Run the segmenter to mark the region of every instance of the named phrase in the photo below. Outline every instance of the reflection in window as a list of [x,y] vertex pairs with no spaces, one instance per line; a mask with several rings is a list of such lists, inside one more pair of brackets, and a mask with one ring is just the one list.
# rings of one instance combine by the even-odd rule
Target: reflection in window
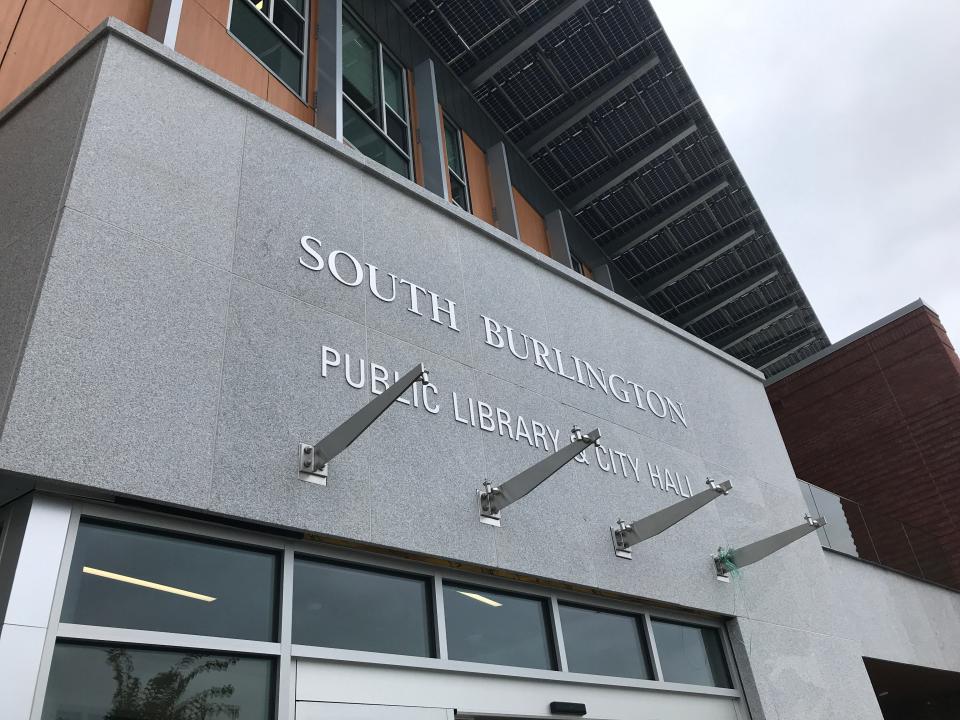
[[230,32],[299,96],[303,95],[303,72],[306,53],[306,21],[304,0],[233,0],[230,22]]
[[273,663],[270,659],[211,654],[201,651],[177,651],[70,644],[60,642],[55,647],[41,720],[268,720],[272,715],[273,680]]
[[292,635],[294,643],[328,647],[428,657],[433,655],[432,622],[432,604],[430,600],[430,585],[424,579],[297,557],[295,561]]
[[410,177],[410,136],[405,71],[388,53],[374,36],[365,30],[357,20],[345,12],[342,25],[343,65],[343,134],[346,141],[365,155],[406,177]]
[[593,275],[591,270],[588,265],[581,260],[577,255],[571,253],[571,267],[578,273],[588,278],[592,279]]
[[572,672],[644,679],[652,678],[647,650],[640,625],[642,618],[588,608],[560,604],[559,612],[568,668]]
[[443,588],[444,609],[449,659],[542,669],[555,669],[554,655],[546,603],[542,600],[467,586],[445,584]]
[[719,632],[716,628],[700,627],[658,620],[652,621],[658,656],[663,673],[663,681],[728,688],[732,687],[723,652]]
[[84,522],[79,527],[61,618],[61,622],[267,641],[275,640],[278,561],[276,554],[119,526]]
[[444,115],[444,131],[449,183],[452,201],[465,210],[470,211],[468,187],[466,176],[462,132],[448,117]]

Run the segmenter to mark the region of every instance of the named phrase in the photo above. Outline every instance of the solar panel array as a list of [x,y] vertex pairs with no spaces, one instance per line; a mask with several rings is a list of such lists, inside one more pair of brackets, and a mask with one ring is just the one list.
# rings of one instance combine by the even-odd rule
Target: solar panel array
[[772,376],[830,344],[740,173],[647,0],[413,0],[404,12],[456,74],[472,89],[475,97],[606,253],[627,283],[617,289],[651,310]]

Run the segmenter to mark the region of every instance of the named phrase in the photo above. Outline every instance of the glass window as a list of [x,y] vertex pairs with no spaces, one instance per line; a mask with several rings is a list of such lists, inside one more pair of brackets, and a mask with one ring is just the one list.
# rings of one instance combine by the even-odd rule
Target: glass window
[[723,652],[719,632],[716,628],[699,627],[658,620],[653,620],[652,624],[657,647],[657,652],[665,681],[728,688],[732,687]]
[[174,651],[115,646],[78,645],[59,642],[55,647],[42,715],[42,720],[269,720],[272,716],[274,668],[271,659],[212,654],[201,651]]
[[559,612],[568,668],[572,672],[644,679],[652,678],[648,654],[641,626],[643,618],[589,608],[559,604]]
[[467,586],[444,584],[443,593],[448,655],[451,660],[461,660],[502,665],[544,669],[555,669],[554,655],[546,604],[543,600]]
[[571,253],[571,267],[578,273],[586,277],[591,278],[592,274],[588,266],[575,254]]
[[362,27],[360,22],[345,12],[342,30],[343,54],[343,105],[344,139],[363,154],[404,176],[409,177],[411,172],[409,115],[406,99],[405,69],[392,59],[376,38]]
[[469,197],[462,138],[462,131],[444,115],[444,130],[449,182],[452,200],[459,206],[468,211],[470,210]]
[[306,55],[306,21],[303,0],[233,0],[229,31],[299,96],[303,95],[303,81],[304,59]]
[[408,176],[408,159],[356,111],[352,106],[344,104],[343,125],[344,138],[353,146],[368,157],[378,162],[401,175]]
[[61,622],[267,641],[276,641],[278,557],[271,553],[119,526],[82,522],[79,528],[61,618]]
[[298,557],[295,561],[292,638],[294,643],[348,649],[428,657],[433,656],[432,620],[433,616],[430,585],[425,579]]
[[343,21],[343,91],[362,113],[366,114],[375,123],[380,124],[380,99],[378,69],[379,63],[378,57],[379,51],[376,41],[346,16]]

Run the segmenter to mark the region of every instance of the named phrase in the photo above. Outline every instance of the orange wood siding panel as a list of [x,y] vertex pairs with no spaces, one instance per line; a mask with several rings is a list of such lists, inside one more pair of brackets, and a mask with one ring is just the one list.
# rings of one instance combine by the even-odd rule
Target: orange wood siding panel
[[146,31],[152,4],[152,0],[52,0],[58,7],[89,31],[93,29],[108,17],[114,17],[143,32]]
[[264,99],[268,100],[268,71],[244,48],[227,33],[227,29],[196,0],[183,0],[182,10],[176,45],[176,50],[207,68]]
[[513,187],[513,195],[516,206],[517,218],[519,227],[520,239],[523,243],[548,256],[550,255],[545,223],[542,216],[535,210],[517,190]]
[[227,27],[231,0],[198,0],[199,4],[224,27]]
[[493,204],[485,153],[464,131],[462,134],[466,168],[471,204],[472,214],[492,225],[494,224],[493,209]]
[[[231,0],[184,0],[175,50],[309,124],[314,122],[314,111],[273,75],[240,43],[229,34],[227,28],[228,11]],[[311,31],[308,52],[307,97],[312,96],[314,84],[315,45]],[[310,22],[316,15],[316,0],[311,1]]]
[[308,107],[281,82],[272,75],[268,74],[268,87],[267,100],[281,109],[297,117],[306,123],[313,124],[313,110]]
[[4,0],[0,2],[0,63],[2,59],[6,51],[19,19],[26,0]]
[[27,0],[0,66],[0,107],[4,107],[46,71],[87,34],[86,29],[48,0]]

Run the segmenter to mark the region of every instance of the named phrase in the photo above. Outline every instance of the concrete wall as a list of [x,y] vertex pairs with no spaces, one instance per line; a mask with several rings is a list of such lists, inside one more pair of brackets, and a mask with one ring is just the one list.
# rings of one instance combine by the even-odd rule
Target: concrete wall
[[[813,534],[724,584],[715,580],[711,554],[799,524],[805,507],[758,374],[300,123],[288,124],[283,115],[254,96],[223,87],[213,74],[142,37],[112,25],[2,436],[0,467],[97,491],[166,503],[563,582],[737,618],[730,623],[753,717],[879,718],[860,655],[830,594],[821,591],[829,567]],[[327,487],[303,482],[295,469],[299,441],[316,441],[372,397],[351,387],[341,366],[323,376],[323,346],[401,372],[421,361],[429,368],[438,412],[402,404],[392,408],[331,465]],[[588,464],[571,463],[526,499],[503,511],[503,528],[479,524],[474,493],[485,478],[496,484],[547,455],[532,442],[482,430],[456,418],[469,417],[468,396],[555,429],[562,444],[572,424],[603,430],[603,445],[624,454],[615,474],[610,455],[586,454]],[[521,360],[485,343],[483,315],[680,402],[686,426]],[[632,520],[679,500],[685,479],[665,489],[651,482],[647,463],[663,478],[689,478],[689,491],[701,489],[706,476],[734,482],[734,490],[665,533],[636,547],[632,562],[614,558],[608,527],[621,517]],[[409,289],[400,286],[396,302],[382,302],[366,286],[347,287],[327,270],[313,271],[314,259],[299,246],[304,234],[381,269],[381,291],[389,294],[387,272],[455,301],[458,330],[431,320],[428,298],[420,294],[421,316],[409,310]],[[29,121],[29,104],[0,120],[0,139],[22,114]],[[81,67],[97,52],[91,43],[74,66]]]
[[858,643],[860,656],[951,671],[960,673],[960,594],[836,553],[826,552],[825,556],[832,585],[846,635]]

